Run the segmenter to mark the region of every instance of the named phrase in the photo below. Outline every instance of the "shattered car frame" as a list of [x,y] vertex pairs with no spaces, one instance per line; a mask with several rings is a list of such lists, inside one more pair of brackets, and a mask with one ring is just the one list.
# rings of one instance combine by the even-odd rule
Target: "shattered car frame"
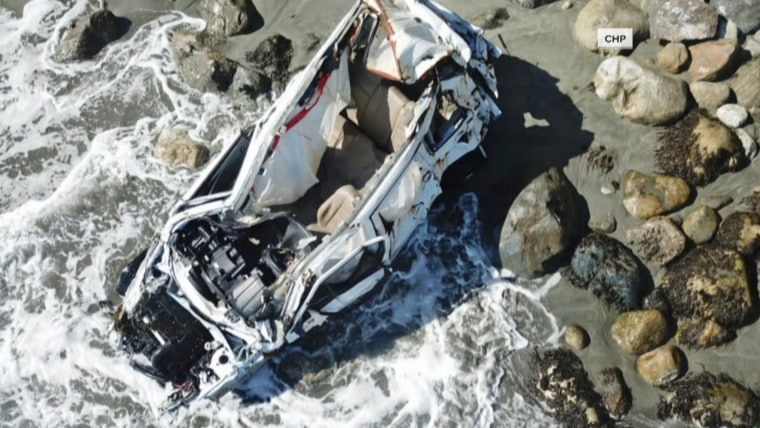
[[398,254],[441,191],[440,178],[450,165],[479,146],[491,121],[499,115],[492,62],[501,52],[482,37],[482,31],[430,0],[362,0],[351,9],[308,66],[290,82],[286,90],[256,124],[231,143],[172,210],[169,218],[152,245],[125,268],[116,290],[125,298],[113,316],[120,349],[128,353],[135,368],[163,383],[169,397],[162,407],[168,411],[197,398],[219,398],[256,370],[271,355],[364,296],[388,274],[391,260]]

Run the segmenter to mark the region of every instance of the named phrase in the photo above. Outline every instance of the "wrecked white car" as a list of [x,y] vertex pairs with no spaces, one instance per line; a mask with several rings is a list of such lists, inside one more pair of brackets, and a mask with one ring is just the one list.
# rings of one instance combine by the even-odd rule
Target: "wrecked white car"
[[482,37],[482,31],[430,0],[363,0],[353,7],[304,71],[297,75],[263,117],[224,151],[176,206],[152,245],[124,269],[117,288],[124,300],[113,315],[120,349],[129,354],[133,367],[163,383],[169,396],[163,408],[170,410],[197,398],[216,398],[237,385],[271,356],[365,295],[388,274],[389,265],[424,218],[439,192],[441,176],[451,164],[480,145],[489,123],[501,113],[495,103],[496,83],[491,63],[501,52]]

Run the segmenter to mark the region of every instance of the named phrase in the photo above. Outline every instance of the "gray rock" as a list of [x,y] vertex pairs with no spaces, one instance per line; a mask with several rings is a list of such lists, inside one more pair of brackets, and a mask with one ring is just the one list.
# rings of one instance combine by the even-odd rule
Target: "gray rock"
[[580,288],[587,289],[607,303],[623,310],[633,310],[639,307],[645,286],[642,280],[638,261],[628,248],[613,238],[602,235],[591,233],[580,241],[571,260],[568,276],[572,285]]
[[743,106],[736,104],[724,104],[716,110],[716,117],[727,126],[734,128],[738,128],[746,122],[749,116],[747,111]]
[[586,348],[589,344],[590,340],[589,336],[585,329],[577,325],[569,325],[565,333],[565,340],[568,345],[573,348],[577,350],[581,350]]
[[709,242],[712,238],[717,230],[720,219],[715,210],[703,205],[697,208],[688,214],[683,221],[682,228],[685,234],[696,244],[703,244]]
[[480,28],[488,30],[489,29],[494,29],[500,27],[504,21],[506,21],[510,16],[506,8],[501,7],[488,12],[481,16],[475,19],[475,22]]
[[653,217],[638,227],[627,230],[626,235],[627,242],[636,254],[644,260],[663,266],[679,256],[684,250],[686,246],[686,238],[679,228],[669,219],[665,217]]
[[621,370],[616,367],[612,367],[602,370],[599,384],[599,388],[606,407],[610,415],[615,419],[619,419],[627,414],[630,410],[632,406],[632,397],[630,389],[626,383]]
[[671,122],[682,116],[688,107],[687,86],[683,80],[669,76],[642,66],[627,57],[617,56],[604,60],[597,69],[594,79],[595,93],[602,99],[610,101],[615,112],[619,115],[634,122],[650,125],[658,125]]
[[154,147],[154,155],[169,165],[180,165],[192,168],[196,168],[204,164],[209,156],[208,148],[203,144],[192,140],[188,134],[187,129],[165,129],[160,134]]
[[[629,28],[633,30],[634,43],[647,39],[649,35],[649,26],[647,14],[626,0],[590,0],[579,13],[574,26],[574,34],[576,39],[581,46],[590,51],[595,52],[599,50],[597,46],[597,29],[602,28]],[[619,53],[619,49],[604,51],[613,55]]]
[[755,308],[745,261],[741,254],[732,249],[718,246],[700,246],[691,251],[672,265],[663,276],[658,288],[664,292],[675,316],[679,319],[711,319],[724,327],[737,328],[744,325]]
[[682,375],[685,367],[685,358],[682,351],[678,348],[672,345],[667,344],[641,355],[636,361],[636,367],[639,374],[646,382],[656,386],[662,386],[675,380]]
[[524,8],[532,9],[541,6],[552,3],[557,0],[512,0],[512,2]]
[[720,226],[716,235],[716,241],[721,245],[725,247],[734,249],[745,256],[754,257],[760,250],[760,214],[753,212],[734,212],[726,217]]
[[700,40],[712,38],[716,33],[718,26],[718,13],[711,7],[700,0],[665,0],[659,4],[656,10],[650,14],[650,31],[652,37],[671,41]]
[[612,326],[611,331],[612,338],[623,351],[629,354],[636,355],[642,354],[650,351],[665,343],[668,338],[668,323],[664,314],[660,311],[655,309],[625,312],[620,314]]
[[599,218],[593,218],[590,220],[588,225],[589,229],[597,233],[604,234],[611,234],[616,230],[617,226],[617,222],[615,218],[611,213],[607,213],[607,215]]
[[251,26],[251,17],[255,14],[255,10],[251,0],[200,0],[197,7],[199,15],[207,22],[206,32],[213,37],[224,37],[242,33],[248,31]]
[[628,212],[635,217],[645,219],[665,214],[679,209],[686,205],[691,196],[691,188],[686,181],[678,177],[658,175],[649,175],[633,170],[626,172],[623,182],[623,205]]
[[728,84],[720,82],[712,82],[696,81],[690,83],[689,86],[691,93],[700,108],[701,107],[710,110],[714,110],[728,101],[731,96],[731,90]]
[[719,13],[737,24],[740,30],[745,33],[750,33],[760,28],[760,0],[714,0],[709,3],[717,9]]
[[698,373],[693,373],[674,383],[665,387],[666,394],[661,397],[657,414],[660,419],[677,419],[696,426],[709,427],[727,426],[734,427],[752,427],[760,425],[760,398],[753,392],[725,374],[717,375],[702,371]]
[[692,81],[712,81],[726,75],[733,67],[738,45],[736,39],[722,39],[720,40],[708,41],[689,46],[691,60],[688,71]]
[[290,70],[289,70],[294,53],[293,45],[291,40],[279,34],[275,34],[261,42],[254,50],[246,53],[246,59],[252,66],[255,70],[272,79],[275,90],[282,90],[287,83],[290,77]]
[[736,95],[737,102],[746,108],[757,120],[760,115],[760,57],[746,63],[739,68],[736,73],[730,84],[732,89]]
[[684,178],[693,185],[698,186],[704,185],[714,181],[717,177],[726,172],[739,170],[748,164],[741,145],[731,130],[716,119],[708,116],[699,111],[692,111],[681,120],[658,135],[658,145],[655,150],[657,165],[664,173]]
[[656,57],[656,60],[659,66],[664,70],[674,74],[680,72],[689,60],[689,51],[683,43],[674,42],[668,44],[660,50]]
[[542,401],[563,426],[581,427],[609,427],[613,426],[606,409],[602,404],[603,400],[595,390],[580,359],[570,351],[565,349],[559,349],[546,351],[541,354],[537,353],[534,360],[533,378],[531,384],[533,392],[538,399]]
[[749,52],[750,56],[754,58],[760,57],[760,39],[758,36],[760,32],[757,32],[754,37],[749,37],[751,36],[747,36],[742,47],[745,51]]
[[116,16],[108,10],[104,2],[104,8],[78,20],[74,25],[65,35],[61,41],[56,47],[55,59],[64,62],[91,59],[104,48],[107,44],[120,38],[128,31],[130,24],[129,20]]
[[668,316],[670,316],[672,311],[670,305],[664,292],[660,289],[656,289],[649,293],[644,300],[643,309],[655,309]]
[[735,133],[741,144],[745,154],[750,160],[756,157],[758,153],[758,146],[754,139],[748,132],[743,129],[736,129]]
[[185,83],[201,91],[208,92],[220,91],[225,92],[231,85],[238,67],[238,63],[227,58],[206,46],[207,37],[204,33],[187,31],[177,31],[171,35],[171,45],[179,73]]
[[544,274],[556,267],[557,261],[565,255],[570,245],[574,243],[581,226],[576,204],[575,190],[562,172],[556,168],[552,168],[535,179],[518,195],[510,208],[501,232],[499,250],[503,266],[522,276],[533,278]]

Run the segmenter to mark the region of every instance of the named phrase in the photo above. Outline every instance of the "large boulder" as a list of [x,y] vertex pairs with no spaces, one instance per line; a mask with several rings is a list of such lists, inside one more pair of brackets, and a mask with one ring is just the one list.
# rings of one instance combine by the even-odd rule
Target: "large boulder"
[[700,40],[712,38],[718,29],[718,14],[715,9],[700,0],[666,0],[661,2],[650,15],[650,32],[652,37],[671,41]]
[[690,91],[694,99],[699,107],[710,110],[714,110],[727,102],[731,97],[731,90],[727,83],[719,82],[712,82],[696,81],[690,83],[689,86]]
[[622,56],[616,56],[605,60],[598,66],[594,79],[595,92],[600,98],[610,101],[615,112],[619,115],[634,122],[650,125],[659,125],[671,122],[682,116],[688,107],[688,90],[687,85],[684,81],[641,66],[633,60]]
[[674,263],[663,276],[658,288],[664,292],[675,316],[679,319],[711,319],[724,327],[737,328],[745,324],[755,309],[747,267],[741,254],[732,249],[718,246],[707,246],[696,248]]
[[565,426],[580,427],[609,427],[613,426],[606,409],[601,398],[594,388],[580,359],[570,351],[565,349],[548,350],[541,354],[536,354],[534,362],[535,367],[532,384],[532,390],[536,397],[546,405],[551,413]]
[[628,212],[635,217],[645,219],[665,214],[679,209],[686,205],[691,197],[691,188],[687,182],[681,178],[672,176],[656,175],[645,174],[631,169],[625,175],[622,183],[623,193],[623,205]]
[[628,354],[637,355],[645,353],[650,351],[665,343],[668,338],[668,322],[665,316],[660,310],[654,309],[648,310],[640,310],[621,313],[611,327],[611,333],[612,337],[621,349]]
[[705,112],[693,111],[678,122],[660,133],[658,137],[658,146],[656,150],[656,159],[658,167],[665,173],[683,178],[693,185],[698,186],[707,184],[715,180],[720,174],[731,171],[737,171],[746,165],[747,160],[742,147],[732,131],[718,120],[709,116]]
[[666,344],[648,352],[638,357],[636,361],[636,368],[641,377],[648,383],[659,387],[675,380],[682,375],[685,367],[685,358],[682,351],[678,348],[672,345]]
[[[646,39],[649,35],[649,26],[647,14],[626,0],[590,0],[579,13],[574,26],[574,34],[576,39],[581,46],[590,51],[595,52],[599,50],[597,44],[597,29],[602,28],[629,28],[633,30],[634,43]],[[605,50],[605,53],[616,54],[620,51],[616,50]]]
[[734,22],[743,33],[751,33],[760,28],[760,0],[713,0],[709,3],[717,9],[719,13]]
[[154,148],[154,155],[169,165],[179,165],[191,168],[196,168],[204,164],[210,155],[208,149],[204,144],[194,141],[189,135],[187,129],[165,129],[159,135]]
[[638,261],[628,248],[613,238],[602,235],[591,233],[580,241],[572,258],[568,275],[570,281],[574,286],[589,290],[608,304],[613,305],[622,310],[633,310],[639,307],[646,286],[643,280]]
[[746,256],[753,257],[760,251],[760,214],[753,212],[734,212],[725,218],[721,224],[716,235],[716,242],[725,247],[733,249]]
[[64,62],[91,59],[104,48],[107,44],[120,38],[128,31],[131,22],[125,18],[118,17],[106,8],[108,4],[104,3],[104,7],[85,17],[78,19],[56,47],[55,59]]
[[747,111],[742,105],[729,103],[723,105],[717,109],[715,115],[724,124],[732,128],[738,128],[746,122],[749,116]]
[[252,24],[252,18],[256,14],[254,6],[250,0],[200,0],[197,7],[199,15],[207,22],[206,31],[210,36],[221,38],[245,32],[251,28]]
[[760,398],[753,392],[725,374],[715,375],[708,372],[692,373],[680,380],[664,387],[665,395],[661,398],[658,408],[658,417],[662,419],[670,419],[675,418],[688,423],[703,427],[755,427],[760,425]]
[[691,60],[688,70],[689,75],[692,81],[714,81],[726,75],[731,70],[738,47],[736,39],[720,39],[722,40],[707,41],[690,46],[689,49]]
[[535,179],[518,195],[510,208],[501,232],[499,250],[503,266],[522,276],[533,278],[544,274],[556,267],[558,260],[563,257],[576,238],[583,225],[580,221],[576,204],[575,189],[559,168],[552,168]]
[[730,83],[732,89],[736,96],[737,102],[745,107],[755,119],[756,121],[760,121],[760,57],[753,60],[742,65],[736,72],[735,76]]
[[663,266],[679,256],[684,250],[686,246],[686,237],[672,220],[665,217],[653,217],[641,225],[626,231],[626,238],[627,242],[638,256],[644,260]]

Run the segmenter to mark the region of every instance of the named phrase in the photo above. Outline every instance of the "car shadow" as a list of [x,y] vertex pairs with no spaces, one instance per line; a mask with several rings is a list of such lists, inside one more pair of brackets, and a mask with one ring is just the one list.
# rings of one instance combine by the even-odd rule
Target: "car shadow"
[[[529,182],[552,166],[563,167],[572,158],[584,153],[592,142],[593,134],[581,129],[583,116],[570,98],[559,90],[557,79],[542,69],[519,58],[504,56],[495,63],[500,97],[498,103],[503,115],[491,125],[483,146],[487,155],[485,160],[478,151],[465,157],[448,171],[443,183],[444,192],[436,202],[426,224],[422,224],[394,265],[395,273],[363,302],[335,316],[323,326],[314,330],[296,346],[284,350],[238,391],[246,404],[266,401],[292,388],[305,394],[331,387],[329,377],[335,368],[364,356],[382,355],[392,349],[397,340],[413,334],[434,320],[446,317],[464,302],[493,282],[490,272],[498,259],[498,235],[512,201]],[[545,126],[526,126],[526,114]],[[268,378],[266,387],[254,384]]]

